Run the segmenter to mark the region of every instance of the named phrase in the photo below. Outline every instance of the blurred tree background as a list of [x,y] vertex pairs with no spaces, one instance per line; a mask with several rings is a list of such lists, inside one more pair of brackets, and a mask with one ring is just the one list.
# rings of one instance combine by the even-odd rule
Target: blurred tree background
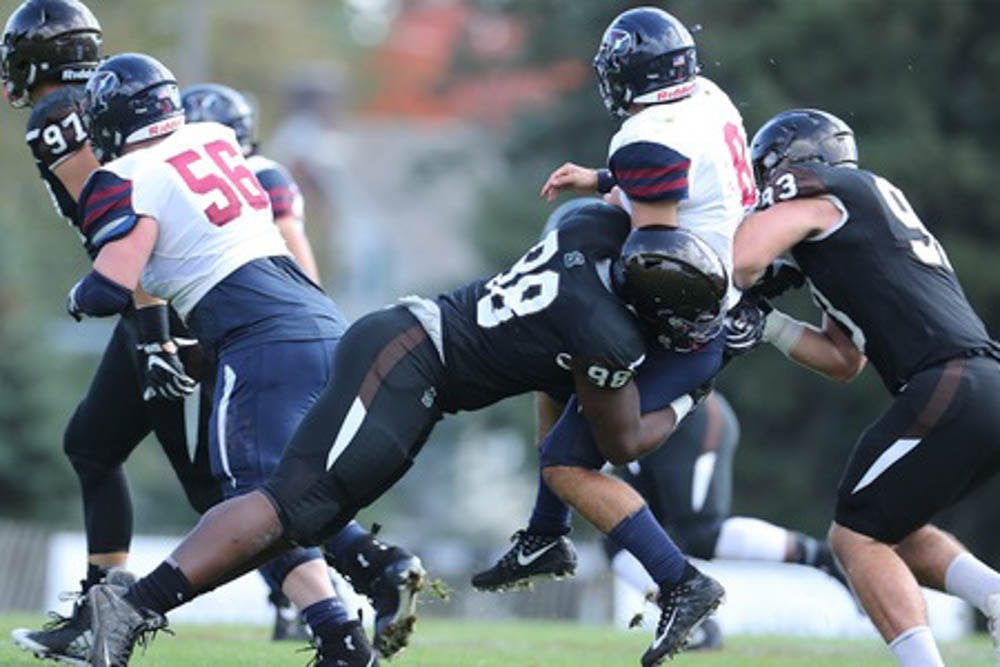
[[[1000,284],[990,268],[1000,235],[1000,207],[990,158],[1000,147],[1000,115],[995,83],[1000,80],[1000,3],[990,0],[681,0],[659,4],[694,27],[704,74],[722,85],[742,111],[749,135],[772,114],[794,105],[825,108],[848,120],[858,135],[863,165],[886,176],[904,190],[928,227],[943,241],[972,301],[993,332],[1000,332]],[[61,452],[61,431],[86,383],[109,329],[71,324],[62,311],[65,291],[87,268],[86,257],[51,209],[22,140],[26,114],[6,107],[0,114],[0,202],[0,429],[0,500],[3,514],[78,525],[76,482]],[[588,66],[604,28],[617,12],[641,3],[556,0],[456,0],[484,15],[515,21],[525,32],[517,58],[493,64],[463,58],[469,40],[453,49],[451,77],[484,78],[496,69],[541,68],[564,60],[580,65],[554,103],[526,108],[510,121],[487,122],[487,134],[497,142],[499,167],[486,179],[470,179],[477,203],[470,234],[484,261],[484,273],[504,266],[534,240],[551,207],[536,196],[548,172],[566,160],[600,166],[616,124],[604,111]],[[367,46],[346,34],[346,9],[363,5],[404,7],[448,3],[425,0],[291,0],[277,4],[244,0],[94,0],[89,3],[104,24],[108,53],[144,49],[169,63],[185,83],[209,78],[254,91],[260,99],[265,137],[283,105],[282,89],[298,61],[337,60],[348,63],[358,91],[369,95],[376,84],[362,64]],[[734,508],[820,534],[828,526],[839,474],[856,437],[890,401],[872,370],[848,386],[838,386],[790,364],[769,348],[728,368],[720,383],[742,418],[743,446],[737,458]],[[163,458],[155,446],[143,446],[131,466],[138,522],[147,530],[191,525],[174,481],[162,475]],[[1000,562],[1000,536],[992,528],[1000,487],[995,483],[943,519],[960,536]],[[530,429],[530,408],[523,400],[488,414],[489,425],[517,423],[523,433]],[[803,318],[813,312],[806,296],[796,295],[782,304]],[[4,0],[2,10],[8,15],[18,3]],[[412,60],[420,65],[418,44]]]

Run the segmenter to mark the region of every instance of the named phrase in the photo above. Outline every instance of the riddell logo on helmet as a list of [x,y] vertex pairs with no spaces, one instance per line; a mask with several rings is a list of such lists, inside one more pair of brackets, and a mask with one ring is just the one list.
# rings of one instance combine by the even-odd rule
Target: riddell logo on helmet
[[184,124],[184,116],[179,116],[158,124],[150,126],[147,131],[150,138],[158,136],[162,134],[169,133],[177,129]]
[[675,86],[662,90],[657,93],[656,100],[658,102],[672,101],[684,97],[688,96],[693,92],[695,85],[694,81],[680,86]]
[[61,73],[61,77],[62,81],[88,81],[94,74],[94,69],[64,69]]

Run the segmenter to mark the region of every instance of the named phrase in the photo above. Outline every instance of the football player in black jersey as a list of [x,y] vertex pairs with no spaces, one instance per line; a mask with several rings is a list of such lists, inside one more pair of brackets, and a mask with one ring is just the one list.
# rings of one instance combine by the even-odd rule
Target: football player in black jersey
[[[205,448],[195,450],[185,431],[184,404],[174,400],[192,392],[196,383],[180,363],[171,327],[180,325],[163,304],[131,311],[120,319],[89,388],[70,421],[64,435],[64,450],[80,480],[88,548],[87,573],[81,584],[83,593],[126,561],[132,533],[131,502],[122,463],[147,433],[154,431],[182,484],[190,504],[200,513],[222,498],[210,472]],[[0,69],[6,97],[14,108],[31,107],[26,139],[39,171],[60,213],[69,220],[75,214],[77,197],[91,171],[97,166],[77,108],[83,85],[101,60],[101,27],[91,11],[78,0],[26,0],[12,13],[5,27],[0,48]],[[75,604],[72,615],[40,631],[14,630],[14,642],[39,656],[65,660],[85,660],[89,654],[89,618],[85,605]]]
[[[351,582],[358,592],[369,598],[375,611],[375,643],[383,657],[388,657],[406,645],[415,615],[418,593],[423,587],[425,574],[420,559],[402,547],[383,542],[353,521],[323,545],[328,563]],[[220,84],[207,83],[187,87],[180,93],[187,122],[217,122],[232,128],[251,169],[269,198],[274,222],[299,266],[316,284],[320,284],[318,270],[309,240],[304,231],[304,202],[297,184],[284,166],[257,153],[257,116],[248,98],[234,89]],[[269,600],[277,608],[272,639],[301,639],[306,630],[275,577],[266,569],[260,569],[271,589]]]
[[[508,270],[489,280],[479,280],[432,300],[415,297],[357,320],[341,340],[333,363],[338,382],[330,384],[303,420],[272,478],[260,489],[216,506],[158,569],[122,595],[110,586],[93,587],[89,597],[95,620],[95,658],[98,664],[125,664],[138,637],[164,624],[163,613],[296,544],[317,544],[342,527],[358,511],[385,493],[406,471],[443,414],[476,409],[525,391],[544,390],[563,395],[574,392],[603,452],[640,454],[658,446],[673,428],[683,408],[675,405],[640,416],[640,402],[633,375],[645,356],[650,333],[617,294],[630,294],[629,303],[650,320],[654,336],[672,334],[668,320],[656,320],[657,313],[675,306],[678,293],[698,293],[721,278],[718,258],[702,254],[702,243],[685,231],[658,228],[633,232],[622,249],[631,222],[622,210],[600,204],[576,210],[574,218],[547,236]],[[681,559],[682,581],[661,590],[669,620],[649,651],[651,665],[681,648],[687,634],[722,601],[722,587]],[[613,272],[620,255],[628,266]],[[658,553],[654,557],[670,561],[674,554]],[[720,309],[718,296],[708,309]]]
[[943,248],[918,217],[901,191],[881,176],[859,168],[853,132],[842,120],[820,110],[802,109],[779,113],[761,128],[751,143],[752,156],[759,182],[766,185],[762,198],[764,209],[748,217],[736,234],[735,257],[737,283],[748,286],[776,256],[788,250],[804,273],[824,319],[819,329],[772,310],[766,316],[762,337],[792,359],[833,378],[848,382],[870,361],[894,399],[885,413],[859,437],[840,483],[831,543],[864,607],[901,665],[929,666],[944,664],[930,632],[918,583],[959,596],[987,615],[995,643],[1000,633],[1000,574],[974,557],[951,536],[929,524],[933,516],[994,476],[1000,461],[1000,413],[995,406],[1000,390],[1000,352],[965,296]]

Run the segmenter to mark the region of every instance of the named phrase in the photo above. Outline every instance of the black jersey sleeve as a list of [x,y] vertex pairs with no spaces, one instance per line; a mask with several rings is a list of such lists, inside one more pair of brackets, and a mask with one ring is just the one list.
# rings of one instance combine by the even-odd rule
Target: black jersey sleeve
[[573,328],[571,347],[575,366],[586,370],[587,377],[596,386],[612,389],[621,388],[631,379],[645,358],[646,348],[638,323],[625,306],[609,295],[609,299],[602,299],[588,305],[586,312],[581,314],[582,320],[579,326]]
[[93,173],[81,193],[79,209],[74,223],[84,238],[86,249],[93,259],[104,245],[128,234],[137,225],[138,217],[132,206],[132,182],[102,169]]
[[88,136],[82,123],[79,104],[81,93],[77,87],[63,87],[42,98],[34,107],[27,126],[26,140],[36,160],[50,170],[81,149],[86,143]]
[[66,86],[44,97],[35,106],[29,119],[26,134],[26,141],[36,162],[36,166],[57,210],[62,216],[71,221],[75,218],[77,206],[75,201],[51,169],[63,160],[77,152],[86,142],[87,138],[80,119],[79,108],[80,88],[76,86]]
[[758,208],[764,209],[781,202],[802,198],[807,198],[832,194],[824,176],[821,165],[795,165],[787,168],[776,170],[762,191],[758,203]]
[[273,214],[276,219],[289,215],[293,215],[297,217],[302,217],[302,197],[299,187],[287,169],[277,163],[273,163],[267,167],[257,172],[256,176],[267,193],[273,210]]

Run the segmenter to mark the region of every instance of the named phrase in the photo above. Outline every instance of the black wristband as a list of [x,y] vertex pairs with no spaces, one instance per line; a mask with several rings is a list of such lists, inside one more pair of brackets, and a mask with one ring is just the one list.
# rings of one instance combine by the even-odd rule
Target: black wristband
[[599,169],[597,172],[597,189],[599,193],[604,194],[609,193],[617,183],[616,179],[609,169]]
[[170,340],[169,315],[168,307],[165,303],[136,309],[135,316],[139,339],[140,343],[144,345],[153,344],[160,344]]

